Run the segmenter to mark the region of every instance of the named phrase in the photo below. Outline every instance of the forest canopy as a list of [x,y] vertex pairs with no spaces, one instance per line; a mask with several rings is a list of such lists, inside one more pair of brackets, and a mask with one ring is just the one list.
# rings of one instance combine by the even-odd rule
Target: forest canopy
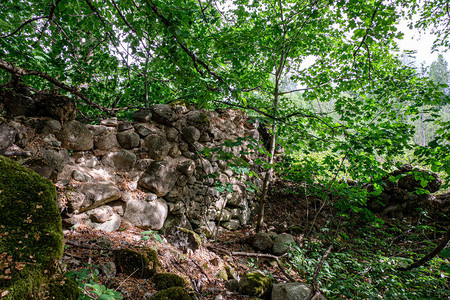
[[[330,151],[327,168],[332,174],[341,165],[338,158],[344,157],[351,166],[348,170],[353,178],[373,177],[392,168],[398,157],[416,150],[417,158],[425,159],[433,170],[450,173],[448,159],[448,118],[439,118],[446,102],[445,82],[425,76],[402,61],[396,42],[403,34],[397,30],[399,18],[410,18],[412,26],[422,29],[435,24],[438,44],[447,45],[449,32],[442,26],[447,16],[439,1],[332,1],[167,1],[145,0],[55,1],[8,1],[0,4],[3,19],[0,24],[0,83],[5,86],[18,79],[38,90],[57,88],[77,100],[80,113],[89,121],[95,121],[99,114],[128,116],[131,108],[147,107],[152,104],[173,102],[194,103],[211,108],[229,106],[245,109],[274,124],[272,131],[278,130],[282,143],[294,151]],[[424,124],[436,121],[426,138]],[[413,24],[412,17],[419,14],[419,21]],[[419,142],[419,130],[423,133]]]

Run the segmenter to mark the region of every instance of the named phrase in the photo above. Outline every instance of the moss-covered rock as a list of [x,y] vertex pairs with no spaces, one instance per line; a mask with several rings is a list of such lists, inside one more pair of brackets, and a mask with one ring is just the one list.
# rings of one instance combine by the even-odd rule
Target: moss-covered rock
[[241,291],[243,294],[253,296],[265,298],[270,294],[273,285],[270,277],[259,271],[248,271],[243,277],[240,282],[241,287]]
[[57,300],[78,299],[80,292],[79,288],[77,284],[73,279],[69,278],[65,278],[61,280],[55,280],[51,281],[48,287],[48,294],[47,299]]
[[159,274],[155,274],[153,278],[153,282],[155,283],[155,288],[159,290],[164,290],[173,287],[185,287],[185,280],[181,277],[175,274],[169,273],[157,273]]
[[116,263],[119,271],[128,274],[133,274],[134,277],[141,278],[148,278],[153,276],[157,272],[159,265],[158,255],[156,251],[150,248],[142,247],[143,248],[129,249],[122,249],[116,252]]
[[187,290],[181,287],[171,287],[160,292],[154,296],[152,300],[189,300],[191,299]]
[[42,298],[49,279],[55,272],[55,262],[61,258],[63,251],[63,238],[60,215],[55,201],[56,193],[53,183],[15,162],[0,155],[0,256],[0,282],[0,289],[8,292],[6,299],[28,299],[32,294],[35,299]]

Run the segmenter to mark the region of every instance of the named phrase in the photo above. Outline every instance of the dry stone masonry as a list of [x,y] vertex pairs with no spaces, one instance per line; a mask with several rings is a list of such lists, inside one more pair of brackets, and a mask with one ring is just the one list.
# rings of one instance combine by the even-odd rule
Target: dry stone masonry
[[[116,231],[124,220],[142,228],[165,231],[173,227],[182,227],[204,233],[208,236],[215,232],[217,225],[233,230],[249,222],[255,203],[253,193],[247,190],[246,181],[250,179],[245,173],[237,174],[217,152],[211,151],[212,155],[204,155],[204,150],[221,148],[224,152],[241,158],[252,166],[257,154],[248,151],[246,139],[233,145],[221,146],[226,141],[235,141],[247,137],[259,140],[258,123],[250,121],[243,112],[226,109],[211,111],[203,109],[187,109],[182,106],[158,104],[149,109],[136,111],[133,115],[133,122],[113,118],[104,120],[98,125],[85,125],[71,118],[62,121],[47,117],[14,116],[7,120],[0,119],[0,153],[16,158],[23,164],[55,182],[60,194],[60,208],[65,226],[78,226],[82,224],[107,231]],[[259,179],[252,177],[253,184],[260,185]]]

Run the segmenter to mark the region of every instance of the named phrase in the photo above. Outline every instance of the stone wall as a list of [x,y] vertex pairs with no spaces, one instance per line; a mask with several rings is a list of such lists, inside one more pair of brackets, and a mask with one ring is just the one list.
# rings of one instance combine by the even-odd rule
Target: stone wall
[[[16,117],[8,121],[0,119],[0,153],[17,159],[23,164],[55,182],[60,196],[60,207],[65,225],[70,227],[85,224],[94,228],[110,231],[117,230],[124,220],[139,227],[162,231],[174,226],[184,227],[211,235],[218,224],[232,230],[249,222],[255,203],[253,194],[247,190],[246,181],[250,179],[256,186],[260,185],[259,179],[243,174],[236,174],[225,159],[216,153],[206,156],[202,152],[205,148],[221,150],[241,158],[252,166],[257,155],[248,148],[246,138],[241,142],[223,145],[225,141],[239,141],[246,136],[259,140],[258,123],[249,121],[242,111],[193,109],[189,110],[184,107],[159,104],[148,110],[136,111],[133,115],[133,122],[110,119],[103,120],[100,125],[85,125],[75,120],[69,120],[62,124],[58,120],[47,118]],[[226,188],[215,188],[218,184]]]

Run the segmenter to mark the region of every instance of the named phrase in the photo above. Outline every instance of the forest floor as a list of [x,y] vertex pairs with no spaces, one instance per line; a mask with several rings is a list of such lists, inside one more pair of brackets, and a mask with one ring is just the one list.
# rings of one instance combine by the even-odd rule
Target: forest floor
[[[200,299],[250,299],[250,297],[226,289],[224,279],[217,277],[227,264],[238,274],[243,275],[248,269],[258,269],[270,275],[276,283],[292,281],[311,283],[313,265],[304,268],[289,261],[292,256],[285,256],[281,258],[283,270],[273,258],[258,257],[249,242],[249,238],[255,234],[254,226],[246,226],[236,231],[221,231],[215,240],[203,240],[199,250],[183,252],[170,245],[163,236],[154,236],[148,240],[143,240],[142,230],[124,222],[118,231],[109,233],[93,230],[88,227],[80,227],[75,230],[65,230],[66,246],[61,266],[64,272],[85,269],[90,269],[91,273],[96,269],[101,270],[101,266],[114,261],[115,249],[129,248],[146,246],[154,248],[158,251],[161,268],[160,272],[169,272],[182,276],[187,283],[188,289]],[[338,217],[333,206],[316,197],[306,196],[299,191],[301,187],[288,184],[284,182],[277,182],[268,200],[265,215],[265,231],[292,234],[298,246],[308,248],[308,254],[315,250],[315,260],[304,259],[302,263],[309,264],[319,260],[328,245],[334,244],[333,251],[343,253],[347,251],[351,257],[364,250],[359,243],[362,228],[376,228],[370,224],[361,225],[362,220]],[[371,252],[388,251],[389,255],[406,256],[412,258],[425,254],[437,244],[442,236],[442,231],[430,225],[436,223],[436,218],[428,217],[426,223],[420,222],[423,226],[418,229],[411,225],[412,221],[385,219],[380,231],[371,235],[364,235],[363,240],[368,240],[364,247],[369,247]],[[157,292],[151,279],[140,279],[121,273],[112,278],[108,278],[100,271],[98,275],[98,283],[120,292],[125,299],[149,299]],[[449,286],[444,284],[444,295]],[[340,296],[341,299],[349,299],[353,297]],[[447,276],[436,272],[437,277]],[[314,244],[320,245],[315,248],[310,247]]]

